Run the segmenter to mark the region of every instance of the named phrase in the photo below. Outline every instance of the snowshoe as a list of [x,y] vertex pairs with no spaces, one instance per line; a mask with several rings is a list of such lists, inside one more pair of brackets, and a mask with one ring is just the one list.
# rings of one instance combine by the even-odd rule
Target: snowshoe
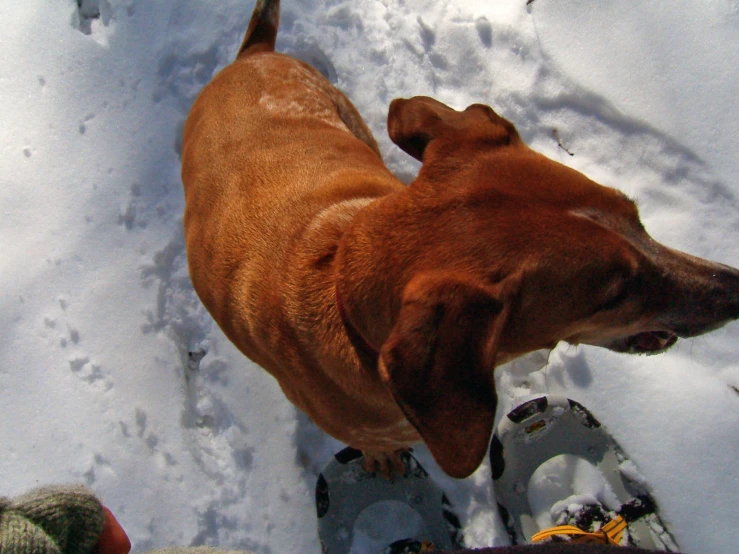
[[[558,396],[544,396],[523,402],[501,420],[491,442],[490,459],[498,507],[513,544],[523,544],[544,541],[560,541],[585,542],[638,547],[643,549],[677,552],[678,547],[659,515],[657,506],[635,465],[592,414],[578,402]],[[585,467],[585,479],[579,479],[581,487],[595,489],[595,494],[574,490],[572,483],[565,483],[562,478],[575,472],[577,464]],[[542,505],[549,509],[535,511],[529,501],[536,496],[537,483],[545,488]]]
[[431,480],[428,474],[408,451],[401,455],[406,468],[406,475],[389,480],[382,476],[364,469],[362,452],[352,448],[345,448],[328,463],[319,476],[316,487],[316,504],[318,520],[318,532],[323,554],[416,554],[446,550],[453,551],[462,548],[462,537],[460,523],[443,491]]

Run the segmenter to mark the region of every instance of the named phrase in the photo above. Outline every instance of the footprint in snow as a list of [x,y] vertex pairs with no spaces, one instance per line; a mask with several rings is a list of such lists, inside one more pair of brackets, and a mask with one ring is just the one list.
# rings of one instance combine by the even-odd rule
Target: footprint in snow
[[93,30],[93,22],[98,21],[102,21],[103,25],[107,26],[110,20],[111,9],[107,0],[76,0],[78,8],[73,17],[72,24],[74,28],[87,35],[91,35]]

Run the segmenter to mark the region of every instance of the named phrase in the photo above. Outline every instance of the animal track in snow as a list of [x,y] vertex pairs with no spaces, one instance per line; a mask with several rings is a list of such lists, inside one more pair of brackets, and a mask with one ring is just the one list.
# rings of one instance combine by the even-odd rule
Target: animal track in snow
[[[182,426],[190,433],[192,458],[206,473],[217,480],[225,468],[236,474],[252,465],[254,447],[248,444],[246,428],[234,417],[226,404],[214,389],[215,385],[220,384],[225,367],[222,361],[214,356],[207,356],[211,346],[207,338],[214,325],[193,289],[188,272],[182,230],[178,229],[172,241],[154,255],[151,263],[142,267],[141,275],[144,286],[158,286],[157,306],[146,314],[147,322],[141,327],[145,333],[159,333],[168,337],[180,353],[179,369],[182,373],[187,392],[182,414]],[[146,414],[140,411],[136,416],[140,438],[146,425]]]
[[481,16],[475,19],[475,27],[479,37],[484,46],[488,48],[492,47],[492,39],[493,35],[492,31],[492,27],[488,19],[484,16]]
[[199,92],[212,78],[217,66],[221,63],[219,55],[220,49],[218,44],[214,44],[200,52],[180,52],[170,53],[159,60],[157,75],[157,84],[153,93],[153,101],[158,102],[165,100],[174,102],[183,114],[188,112],[190,106]]
[[82,381],[92,386],[99,387],[105,392],[113,388],[113,384],[112,380],[103,369],[102,365],[98,363],[82,350],[78,352],[72,353],[68,359],[68,365],[71,372]]
[[430,26],[424,22],[422,17],[418,15],[417,21],[419,28],[420,37],[422,41],[424,47],[426,51],[430,51],[436,41],[436,34]]
[[58,342],[60,347],[65,348],[71,345],[78,345],[81,337],[79,331],[73,326],[65,321],[61,321],[58,319],[51,316],[46,316],[44,319],[44,326],[50,335],[53,334]]
[[82,334],[75,324],[71,322],[67,313],[68,303],[64,297],[59,297],[57,301],[59,307],[45,315],[40,326],[40,335],[46,339],[50,345],[58,347],[64,352],[63,356],[66,360],[66,368],[81,381],[104,391],[110,390],[113,386],[113,381],[101,365],[84,347]]
[[81,339],[81,334],[75,325],[69,322],[66,312],[68,305],[66,298],[60,296],[58,299],[59,311],[54,310],[43,317],[43,327],[42,335],[46,337],[51,343],[56,344],[62,348],[79,346]]
[[85,480],[87,485],[91,487],[99,480],[102,473],[108,473],[115,476],[115,472],[111,464],[103,455],[96,453],[90,462],[87,470],[82,475]]
[[147,225],[147,221],[138,216],[140,215],[138,210],[141,193],[141,187],[139,183],[133,183],[130,188],[130,195],[127,203],[119,209],[118,224],[124,226],[127,230],[131,230],[136,226],[144,229]]
[[73,17],[72,23],[75,28],[84,34],[89,35],[93,34],[93,23],[97,21],[101,21],[103,25],[107,26],[111,18],[111,9],[107,0],[76,0],[78,8]]
[[190,362],[188,354],[206,339],[206,335],[213,325],[212,320],[198,298],[192,286],[189,275],[185,251],[184,238],[182,229],[178,228],[175,235],[167,245],[153,255],[152,261],[141,268],[141,279],[144,287],[157,286],[158,291],[156,307],[146,313],[147,322],[141,326],[145,333],[160,332],[165,333],[176,344],[181,356],[181,367],[186,368]]
[[95,118],[95,114],[89,114],[85,116],[85,118],[80,122],[79,127],[79,132],[82,136],[86,133],[87,129],[87,125],[91,120]]

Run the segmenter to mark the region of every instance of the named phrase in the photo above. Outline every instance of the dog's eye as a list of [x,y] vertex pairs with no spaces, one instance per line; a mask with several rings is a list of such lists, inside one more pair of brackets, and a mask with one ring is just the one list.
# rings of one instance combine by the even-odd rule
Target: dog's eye
[[628,292],[626,287],[622,287],[620,292],[603,303],[597,307],[597,311],[606,311],[611,310],[616,308],[624,302],[628,296]]
[[625,302],[629,296],[629,292],[631,289],[631,285],[630,280],[622,278],[618,278],[612,285],[606,296],[606,300],[599,305],[596,310],[597,312],[613,310]]

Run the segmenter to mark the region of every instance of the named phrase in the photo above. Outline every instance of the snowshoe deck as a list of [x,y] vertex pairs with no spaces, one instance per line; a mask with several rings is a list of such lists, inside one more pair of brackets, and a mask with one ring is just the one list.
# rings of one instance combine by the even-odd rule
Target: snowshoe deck
[[453,550],[461,548],[462,537],[459,522],[445,494],[430,478],[428,474],[410,453],[403,453],[402,458],[406,466],[406,474],[391,481],[380,475],[364,470],[362,452],[352,448],[346,448],[334,456],[319,475],[316,487],[316,501],[319,537],[324,554],[390,554],[439,550]]
[[[586,531],[599,531],[604,525],[620,516],[627,523],[623,533],[615,534],[616,539],[606,537],[608,542],[638,547],[649,550],[678,551],[678,547],[658,514],[657,506],[635,468],[623,451],[592,414],[580,404],[566,398],[554,396],[544,396],[522,403],[501,420],[491,442],[490,457],[496,496],[501,514],[514,544],[525,544],[540,531],[529,503],[529,484],[536,470],[546,462],[560,455],[571,455],[584,459],[600,471],[620,506],[607,508],[593,498],[574,498],[574,502],[563,501],[554,506],[552,511],[559,510],[557,525],[567,524]],[[566,534],[544,533],[551,540],[562,540]],[[582,536],[583,541],[593,537]]]

